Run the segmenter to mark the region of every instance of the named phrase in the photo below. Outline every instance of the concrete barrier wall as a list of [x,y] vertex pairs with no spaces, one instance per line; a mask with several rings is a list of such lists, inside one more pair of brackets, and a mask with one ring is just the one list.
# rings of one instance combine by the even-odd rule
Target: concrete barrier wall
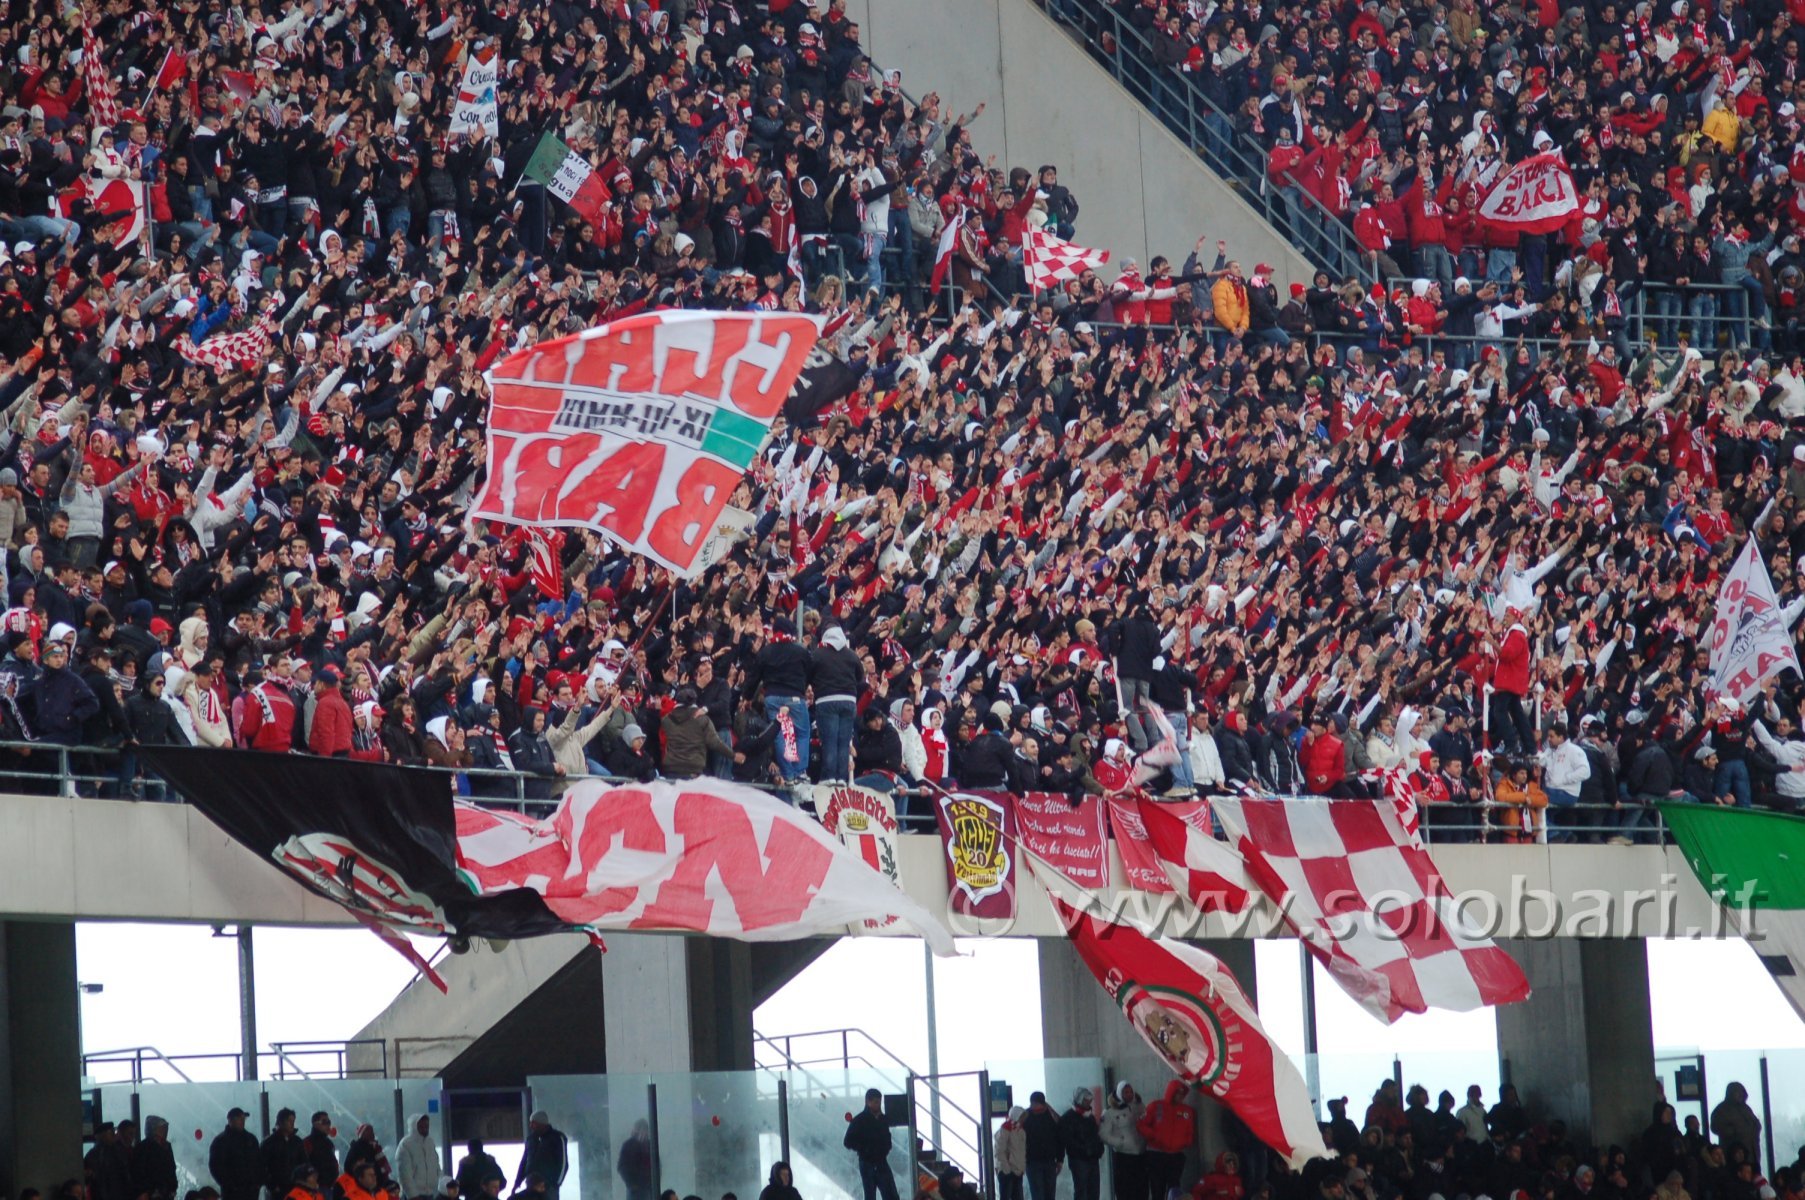
[[1143,266],[1154,254],[1165,254],[1177,270],[1201,234],[1212,262],[1216,239],[1224,239],[1249,273],[1259,260],[1274,265],[1281,291],[1291,281],[1309,282],[1311,265],[1249,205],[1111,78],[1084,49],[1029,0],[849,0],[847,12],[861,27],[862,42],[879,66],[902,69],[904,90],[915,97],[937,90],[949,117],[986,102],[986,113],[971,127],[974,146],[1004,169],[1055,164],[1081,206],[1075,241],[1110,250],[1115,261],[1130,257]]

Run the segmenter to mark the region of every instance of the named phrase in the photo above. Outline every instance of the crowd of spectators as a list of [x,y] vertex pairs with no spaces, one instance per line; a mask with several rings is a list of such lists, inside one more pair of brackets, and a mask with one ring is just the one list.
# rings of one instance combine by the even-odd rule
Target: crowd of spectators
[[[1655,798],[1792,804],[1804,792],[1795,677],[1774,680],[1751,711],[1710,703],[1700,633],[1729,560],[1754,532],[1795,619],[1805,496],[1805,369],[1743,349],[1639,347],[1563,324],[1554,349],[1533,353],[1504,318],[1475,353],[1417,337],[1325,277],[1280,299],[1266,263],[1246,271],[1223,244],[1011,302],[1024,228],[1083,232],[1079,206],[1052,168],[1000,170],[969,150],[970,121],[869,64],[838,0],[404,9],[370,0],[271,9],[113,4],[87,13],[124,112],[100,130],[85,105],[80,13],[34,0],[0,29],[0,221],[13,244],[0,268],[0,531],[8,550],[0,739],[122,749],[116,787],[137,791],[136,746],[193,742],[456,768],[465,792],[513,791],[482,769],[526,771],[539,798],[577,774],[714,774],[783,785],[836,776],[1090,794],[1131,779],[1130,757],[1161,747],[1157,791],[1231,784],[1348,795],[1393,769],[1454,838],[1492,824],[1644,838]],[[513,349],[653,306],[820,310],[827,349],[853,383],[821,412],[791,412],[733,501],[757,514],[752,533],[701,579],[678,581],[584,532],[564,542],[564,594],[540,594],[521,529],[467,525],[464,508],[484,471],[485,368]],[[93,211],[46,216],[51,195],[107,172],[150,184],[155,253],[115,249]],[[613,197],[589,223],[519,176],[547,129],[591,160]],[[446,133],[466,50],[500,54],[500,140]],[[942,221],[964,209],[952,300],[921,294]],[[273,341],[257,361],[206,366],[193,356],[264,323]],[[1520,250],[1503,282],[1560,295],[1556,255]],[[1314,10],[1278,10],[1313,65],[1354,62],[1316,42]],[[1354,28],[1355,42],[1414,36],[1392,0]],[[1437,86],[1430,109],[1467,95],[1451,71],[1405,70],[1396,88]],[[1425,320],[1475,291],[1420,285],[1402,305]],[[1515,154],[1531,121],[1522,95],[1492,129]],[[1364,332],[1352,345],[1311,336],[1356,304]],[[1442,166],[1433,131],[1415,178],[1438,191],[1461,164]],[[168,46],[186,58],[193,86],[153,87]],[[1467,39],[1496,19],[1466,6],[1443,17]],[[1735,221],[1733,170],[1701,211]],[[1750,65],[1794,43],[1772,33],[1740,55]],[[1222,73],[1254,89],[1260,54]],[[1610,170],[1636,179],[1643,160],[1611,151]],[[1254,36],[1226,6],[1226,45]],[[1645,63],[1623,90],[1673,75]],[[1396,70],[1368,53],[1362,77]],[[13,748],[9,770],[44,762]]]
[[[1392,282],[1386,298],[1318,312],[1317,329],[1346,334],[1368,328],[1395,347],[1436,332],[1473,335],[1472,315],[1457,299],[1495,284],[1511,333],[1616,340],[1625,359],[1624,329],[1707,351],[1745,343],[1790,358],[1800,350],[1805,154],[1800,151],[1803,11],[1780,0],[1612,0],[1496,4],[1465,0],[1343,0],[1314,4],[1205,3],[1193,0],[1046,0],[1050,12],[1086,27],[1100,53],[1142,55],[1181,75],[1222,113],[1209,121],[1217,139],[1241,138],[1267,166],[1265,185],[1283,190],[1301,242],[1311,238],[1305,207],[1346,225],[1378,278]],[[1555,233],[1523,235],[1475,219],[1478,199],[1509,165],[1548,150],[1565,156],[1581,199],[1580,210]],[[1416,277],[1440,285],[1434,303],[1424,306],[1396,286]]]

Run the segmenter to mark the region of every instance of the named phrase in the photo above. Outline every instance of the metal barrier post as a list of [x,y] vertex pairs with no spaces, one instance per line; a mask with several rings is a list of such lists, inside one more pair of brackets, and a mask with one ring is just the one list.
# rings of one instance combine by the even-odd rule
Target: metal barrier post
[[785,1162],[791,1161],[790,1122],[789,1117],[787,1080],[781,1077],[777,1081],[778,1093],[778,1112],[780,1147],[782,1157]]

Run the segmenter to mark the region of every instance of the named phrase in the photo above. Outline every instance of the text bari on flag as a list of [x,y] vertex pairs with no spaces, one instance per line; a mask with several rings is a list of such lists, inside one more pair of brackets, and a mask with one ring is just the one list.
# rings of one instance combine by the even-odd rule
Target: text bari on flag
[[636,316],[516,352],[492,371],[486,481],[471,516],[519,524],[587,527],[674,570],[688,575],[732,494],[769,437],[770,428],[819,335],[815,318],[791,313],[661,312]]

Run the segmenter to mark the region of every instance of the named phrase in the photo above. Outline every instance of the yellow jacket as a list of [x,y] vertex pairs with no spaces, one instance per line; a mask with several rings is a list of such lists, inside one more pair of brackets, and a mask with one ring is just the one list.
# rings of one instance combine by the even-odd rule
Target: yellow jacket
[[1735,152],[1739,138],[1740,121],[1734,111],[1726,106],[1721,105],[1705,116],[1702,125],[1702,132],[1713,139],[1725,152]]
[[1212,286],[1211,295],[1215,318],[1222,327],[1238,336],[1244,334],[1249,326],[1249,314],[1244,281],[1238,289],[1235,281],[1228,276],[1223,276]]

